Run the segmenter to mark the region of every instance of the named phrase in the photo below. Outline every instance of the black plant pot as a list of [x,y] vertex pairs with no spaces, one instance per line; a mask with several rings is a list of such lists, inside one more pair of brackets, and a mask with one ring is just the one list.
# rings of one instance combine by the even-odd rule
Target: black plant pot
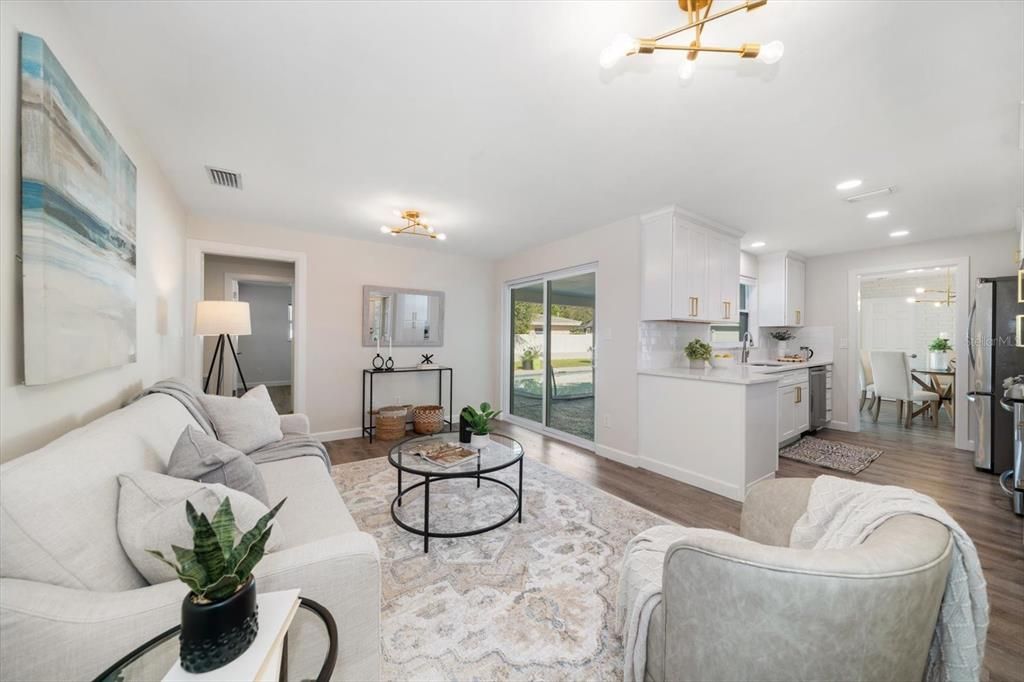
[[204,673],[224,666],[237,658],[246,651],[255,639],[258,631],[258,626],[255,581],[251,576],[245,586],[228,598],[220,601],[206,604],[193,603],[191,592],[186,596],[182,605],[182,624],[180,638],[180,657],[182,668],[189,673]]

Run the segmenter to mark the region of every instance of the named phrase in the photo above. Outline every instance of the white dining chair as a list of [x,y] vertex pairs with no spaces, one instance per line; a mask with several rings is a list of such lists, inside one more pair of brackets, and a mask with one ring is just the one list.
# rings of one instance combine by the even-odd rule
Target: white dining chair
[[[913,417],[928,412],[934,421],[934,427],[938,426],[939,395],[933,392],[916,389],[912,380],[909,361],[905,353],[897,351],[873,351],[869,354],[876,395],[880,399],[876,402],[872,420],[878,422],[881,400],[898,400],[898,417],[907,428],[911,428]],[[922,403],[921,407],[915,411],[914,404],[918,402]]]
[[861,382],[861,395],[859,409],[862,412],[867,403],[869,414],[873,409],[878,399],[875,389],[873,375],[870,362],[869,351],[865,350],[861,350],[860,354],[861,364],[860,378]]

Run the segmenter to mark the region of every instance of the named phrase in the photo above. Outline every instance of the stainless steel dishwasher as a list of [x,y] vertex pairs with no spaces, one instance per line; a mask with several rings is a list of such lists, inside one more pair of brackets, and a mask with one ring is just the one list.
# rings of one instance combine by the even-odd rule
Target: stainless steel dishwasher
[[819,366],[810,368],[809,386],[810,398],[810,431],[814,432],[825,426],[827,422],[827,366]]

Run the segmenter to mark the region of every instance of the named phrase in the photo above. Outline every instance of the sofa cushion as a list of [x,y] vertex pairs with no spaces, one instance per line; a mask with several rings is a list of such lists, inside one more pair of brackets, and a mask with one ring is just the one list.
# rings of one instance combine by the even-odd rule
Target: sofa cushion
[[[188,548],[193,547],[193,532],[187,520],[185,511],[186,501],[191,502],[198,512],[211,518],[225,497],[229,498],[235,519],[236,539],[254,526],[261,517],[269,511],[268,507],[251,496],[219,484],[207,484],[146,471],[119,474],[120,491],[117,518],[117,527],[122,546],[136,568],[151,585],[176,579],[176,574],[169,566],[145,551],[151,549],[159,550],[169,559],[173,559],[172,545]],[[266,550],[273,553],[283,545],[281,528],[275,519]]]
[[282,439],[283,435],[278,414],[264,385],[258,385],[239,398],[202,394],[198,396],[201,404],[208,414],[215,429],[219,440],[247,454],[264,446]]
[[184,426],[197,424],[177,399],[164,395],[150,395],[70,432],[42,448],[0,465],[0,576],[38,581],[74,588],[114,592],[148,585],[123,551],[117,534],[118,474],[124,471],[146,470],[162,472],[173,447]]
[[258,464],[266,482],[270,499],[274,501],[287,497],[288,501],[282,508],[276,518],[288,529],[285,547],[293,547],[334,535],[359,531],[357,526],[341,498],[330,475],[319,458],[309,456]]
[[192,426],[188,426],[182,432],[171,454],[168,464],[167,475],[197,481],[203,483],[217,483],[245,493],[257,499],[265,505],[269,505],[266,487],[258,467],[248,456]]

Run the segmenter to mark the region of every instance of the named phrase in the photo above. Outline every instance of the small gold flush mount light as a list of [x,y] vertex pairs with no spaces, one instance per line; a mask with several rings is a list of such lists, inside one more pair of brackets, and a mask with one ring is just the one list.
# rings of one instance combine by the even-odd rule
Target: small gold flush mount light
[[383,225],[380,228],[381,233],[393,236],[408,235],[424,236],[435,240],[446,241],[446,233],[436,232],[432,227],[421,221],[421,213],[417,210],[405,210],[400,212],[396,212],[398,216],[406,222],[406,225],[399,227],[394,227]]
[[[705,25],[718,19],[742,10],[751,11],[766,4],[768,0],[747,0],[712,14],[713,0],[678,0],[679,8],[687,14],[687,23],[680,27],[671,29],[651,38],[634,38],[624,33],[616,36],[610,45],[601,52],[600,65],[607,69],[612,68],[624,57],[640,54],[650,54],[658,50],[684,51],[685,57],[679,67],[678,76],[685,81],[691,78],[695,70],[695,62],[700,52],[723,53],[733,53],[744,59],[756,59],[767,64],[774,64],[782,58],[785,46],[779,41],[773,41],[763,45],[756,43],[745,43],[736,48],[711,46],[702,43],[702,35]],[[692,39],[688,44],[670,44],[663,41],[691,29],[695,30]]]

